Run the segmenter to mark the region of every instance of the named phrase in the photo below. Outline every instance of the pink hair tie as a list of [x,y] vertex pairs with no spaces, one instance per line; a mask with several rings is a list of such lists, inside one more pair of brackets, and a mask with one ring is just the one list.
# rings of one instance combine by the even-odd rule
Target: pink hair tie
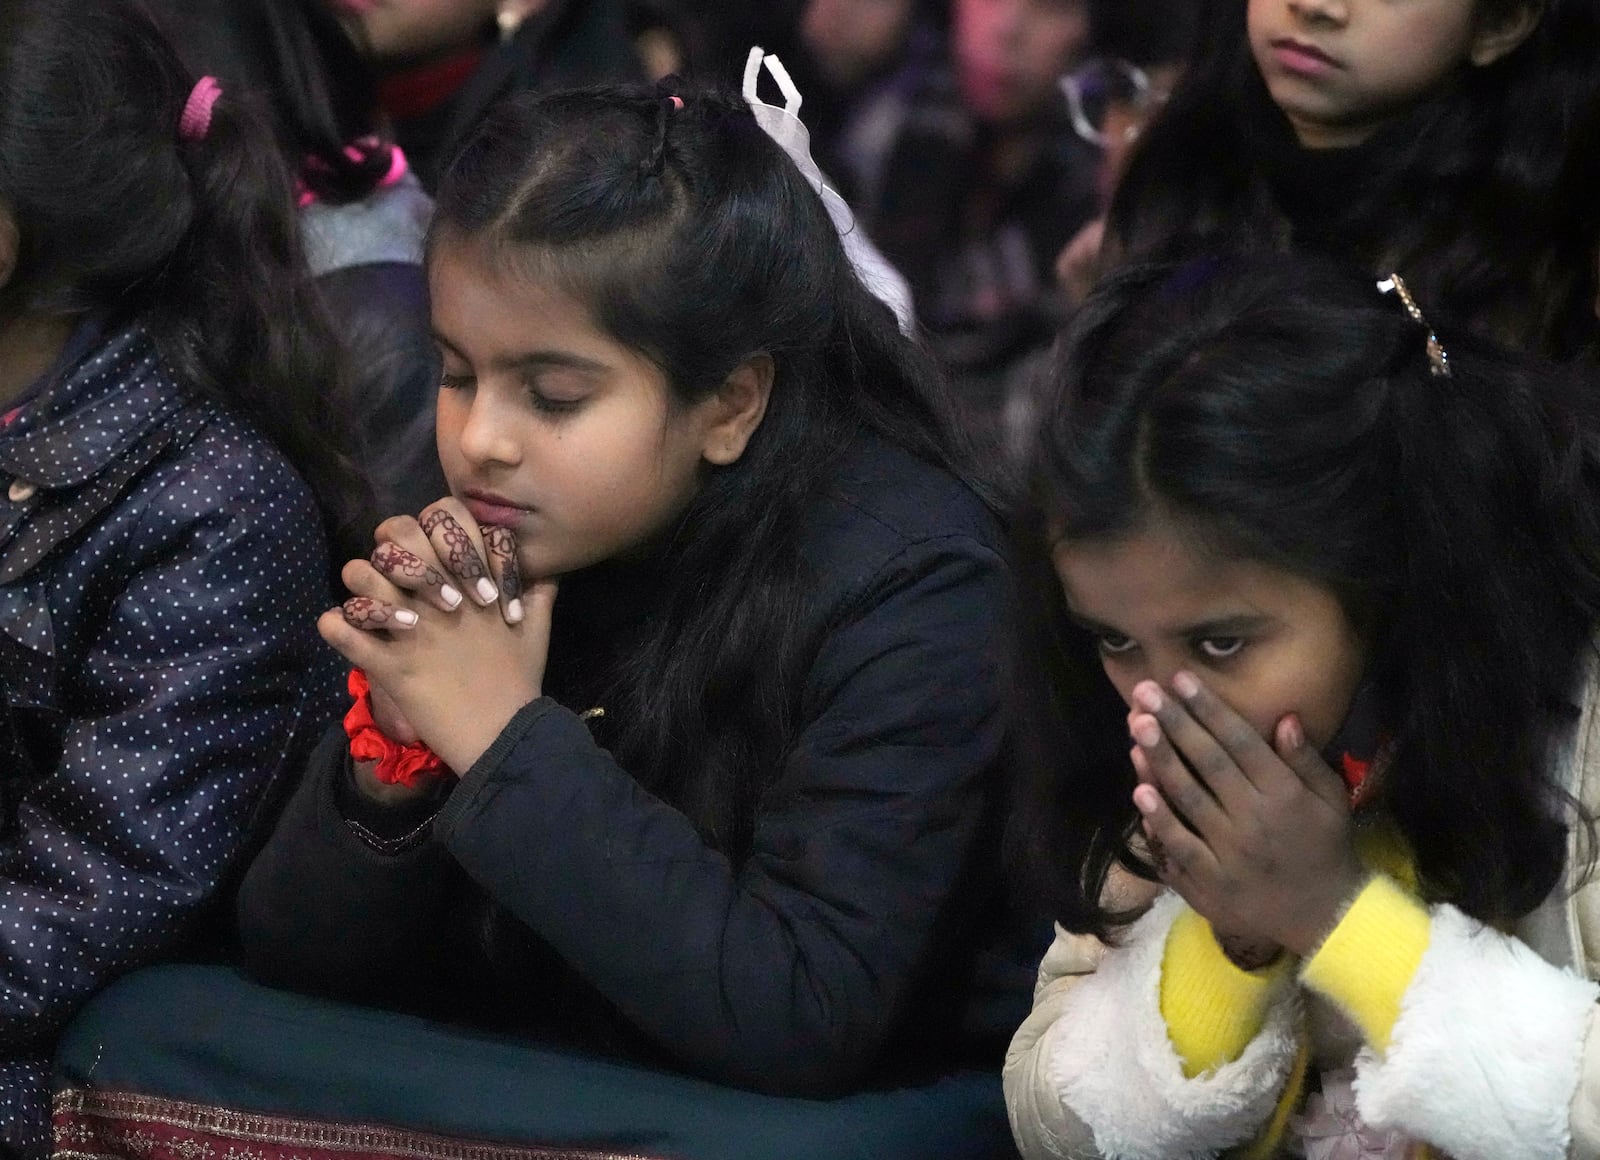
[[207,75],[197,82],[187,100],[180,119],[178,130],[180,139],[187,142],[196,142],[205,139],[209,131],[215,104],[222,93],[222,89],[216,77]]
[[[343,151],[346,158],[353,163],[360,164],[366,157],[374,155],[381,148],[386,148],[389,162],[385,175],[378,181],[377,188],[388,188],[400,182],[409,171],[409,164],[405,155],[398,145],[383,146],[381,140],[375,136],[368,136],[346,146]],[[307,167],[326,170],[327,166],[315,157],[307,161]]]
[[675,95],[668,98],[668,99],[673,105],[675,109],[681,111],[684,107],[684,100],[680,97]]
[[[374,191],[391,188],[401,182],[410,171],[409,162],[399,145],[391,145],[387,147],[389,162],[385,174],[374,187]],[[344,148],[343,153],[350,161],[359,163],[369,153],[381,147],[381,140],[376,137],[366,137]],[[300,209],[305,209],[319,200],[318,195],[310,189],[304,179],[299,178],[296,185],[297,204]],[[306,170],[318,173],[326,173],[331,168],[319,158],[309,156],[305,163]]]

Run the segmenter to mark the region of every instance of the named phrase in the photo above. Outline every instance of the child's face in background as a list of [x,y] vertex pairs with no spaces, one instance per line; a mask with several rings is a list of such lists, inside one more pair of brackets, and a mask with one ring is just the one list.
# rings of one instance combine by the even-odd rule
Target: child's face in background
[[446,234],[435,242],[428,262],[433,324],[444,365],[437,409],[437,449],[453,495],[463,500],[479,523],[510,527],[516,534],[524,577],[549,578],[630,552],[660,533],[684,510],[698,488],[707,425],[704,405],[670,407],[670,388],[661,369],[601,331],[582,303],[493,263],[481,242]]
[[1200,550],[1171,528],[1160,523],[1118,539],[1063,542],[1054,551],[1054,565],[1074,617],[1097,638],[1105,672],[1126,703],[1138,682],[1151,679],[1170,690],[1172,675],[1185,670],[1195,674],[1266,738],[1287,713],[1299,713],[1310,742],[1321,748],[1334,737],[1347,714],[1364,671],[1365,646],[1333,592],[1306,579],[1259,562],[1227,558]]
[[1455,70],[1469,63],[1487,64],[1515,48],[1521,35],[1502,45],[1496,31],[1483,28],[1478,0],[1248,0],[1247,19],[1251,50],[1273,99],[1288,117],[1303,145],[1312,148],[1335,148],[1359,144],[1388,119],[1437,88]]
[[909,30],[914,0],[809,0],[802,17],[801,32],[806,45],[828,82],[840,88],[851,88],[882,68],[899,52]]
[[1089,38],[1090,27],[1087,0],[955,0],[953,38],[962,98],[972,113],[983,121],[1003,125],[1034,118],[1049,102],[1059,99],[1057,83],[1079,57]]

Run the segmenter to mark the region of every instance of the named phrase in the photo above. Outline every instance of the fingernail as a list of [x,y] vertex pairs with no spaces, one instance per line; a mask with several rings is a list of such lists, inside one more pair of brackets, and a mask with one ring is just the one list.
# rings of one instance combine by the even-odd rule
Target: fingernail
[[1284,748],[1292,750],[1298,749],[1304,745],[1305,741],[1303,728],[1296,716],[1290,715],[1284,719],[1279,728],[1280,743]]
[[520,599],[514,599],[507,604],[506,617],[507,621],[512,624],[518,624],[523,621],[525,614],[523,603]]
[[1161,735],[1158,723],[1146,717],[1138,720],[1133,726],[1131,731],[1136,741],[1146,749],[1152,749],[1159,744]]
[[439,594],[444,603],[452,610],[458,607],[463,602],[463,594],[453,586],[446,584],[440,588]]
[[493,582],[488,577],[481,577],[476,581],[475,589],[481,602],[486,605],[493,603],[498,599],[498,591]]
[[1158,794],[1152,787],[1140,785],[1133,792],[1133,802],[1141,814],[1149,815],[1155,812],[1158,807]]
[[415,627],[419,620],[418,614],[409,610],[401,610],[395,611],[394,618],[397,623],[404,627]]
[[1200,688],[1199,683],[1193,675],[1186,672],[1179,672],[1173,677],[1172,682],[1173,689],[1182,697],[1187,699],[1198,695]]
[[1158,686],[1151,682],[1145,682],[1137,686],[1133,692],[1134,699],[1141,707],[1152,713],[1161,711],[1164,704],[1164,699]]

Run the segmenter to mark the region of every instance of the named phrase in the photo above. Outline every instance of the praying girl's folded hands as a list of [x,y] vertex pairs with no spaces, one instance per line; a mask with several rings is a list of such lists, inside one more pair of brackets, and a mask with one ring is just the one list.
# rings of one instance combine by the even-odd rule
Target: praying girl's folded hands
[[524,591],[517,564],[514,534],[503,528],[482,528],[456,501],[446,499],[424,511],[420,520],[400,517],[381,525],[373,559],[350,561],[341,574],[353,597],[321,618],[318,626],[325,640],[355,666],[365,671],[374,689],[374,712],[401,723],[459,774],[470,768],[520,708],[541,696],[556,589],[555,581],[537,582]]
[[402,516],[385,521],[376,531],[377,546],[370,560],[372,568],[397,587],[421,596],[441,611],[451,612],[467,601],[483,607],[499,602],[506,623],[516,623],[523,614],[520,571],[516,559],[514,534],[507,528],[481,527],[459,500],[449,496],[428,507],[418,517]]
[[1365,878],[1353,841],[1353,830],[1345,785],[1305,738],[1300,722],[1292,714],[1279,722],[1272,745],[1191,674],[1179,673],[1170,692],[1147,680],[1136,687],[1129,725],[1135,744],[1131,757],[1141,784],[1133,792],[1163,880],[1209,921],[1220,936],[1280,946],[1299,956],[1314,950]]

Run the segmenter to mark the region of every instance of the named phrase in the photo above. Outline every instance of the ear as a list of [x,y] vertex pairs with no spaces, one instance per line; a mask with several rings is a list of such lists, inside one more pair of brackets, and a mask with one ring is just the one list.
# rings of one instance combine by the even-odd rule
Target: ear
[[1484,22],[1477,31],[1468,51],[1469,60],[1475,67],[1488,67],[1514,52],[1537,27],[1545,12],[1546,0],[1523,0],[1514,10],[1491,22]]
[[764,419],[775,377],[775,365],[769,354],[759,354],[741,363],[729,376],[711,399],[707,400],[709,420],[702,440],[702,457],[715,466],[730,466],[743,455],[751,438]]

